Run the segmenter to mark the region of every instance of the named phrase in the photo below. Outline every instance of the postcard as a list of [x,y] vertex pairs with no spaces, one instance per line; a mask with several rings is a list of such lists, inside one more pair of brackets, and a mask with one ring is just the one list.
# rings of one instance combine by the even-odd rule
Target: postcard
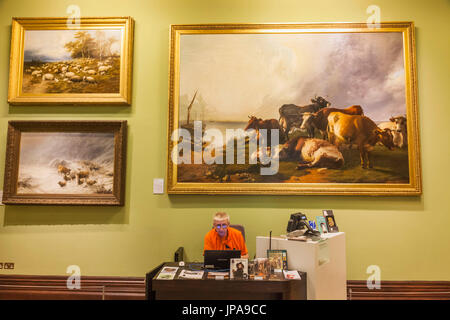
[[298,271],[294,270],[283,270],[283,272],[285,279],[301,279],[300,275],[299,275]]
[[157,279],[164,280],[173,280],[179,268],[180,267],[164,267],[160,272],[158,276],[157,275]]

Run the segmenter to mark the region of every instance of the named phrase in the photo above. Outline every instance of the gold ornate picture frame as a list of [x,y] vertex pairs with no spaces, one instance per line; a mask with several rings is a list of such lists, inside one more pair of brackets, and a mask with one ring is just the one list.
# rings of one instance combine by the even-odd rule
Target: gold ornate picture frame
[[169,94],[167,188],[169,194],[229,194],[332,195],[407,196],[420,195],[422,191],[421,178],[414,27],[413,22],[388,22],[375,25],[358,23],[172,25],[170,33],[170,71]]
[[67,18],[12,18],[12,29],[8,101],[12,105],[122,105],[131,105],[133,50],[134,20],[130,17],[112,17],[90,18],[86,17],[78,19],[77,24],[70,24]]
[[9,121],[8,128],[3,198],[2,203],[9,205],[90,205],[123,206],[125,199],[125,188],[127,125],[127,121]]

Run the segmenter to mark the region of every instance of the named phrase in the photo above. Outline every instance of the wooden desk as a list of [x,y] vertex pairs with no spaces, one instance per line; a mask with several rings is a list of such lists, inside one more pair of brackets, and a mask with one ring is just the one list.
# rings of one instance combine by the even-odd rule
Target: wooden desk
[[[178,266],[178,263],[164,263],[146,274],[146,298],[150,300],[306,300],[306,273],[300,271],[301,280],[214,280],[206,279],[206,273],[203,280],[184,279],[164,280],[157,280],[156,276],[163,266]],[[178,274],[182,268],[180,267]]]

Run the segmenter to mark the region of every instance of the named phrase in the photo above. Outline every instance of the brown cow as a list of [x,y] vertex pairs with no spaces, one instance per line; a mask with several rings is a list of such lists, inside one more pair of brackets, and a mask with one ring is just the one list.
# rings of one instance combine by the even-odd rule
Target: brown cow
[[313,130],[313,132],[315,127],[321,132],[323,139],[327,139],[327,133],[328,117],[331,112],[339,112],[351,115],[363,115],[363,108],[359,105],[353,105],[349,107],[344,109],[332,108],[326,108],[322,109],[315,113],[303,113],[303,121],[300,129]]
[[256,131],[257,135],[257,139],[259,139],[259,131],[260,129],[264,129],[268,130],[267,133],[267,137],[270,145],[271,130],[276,130],[281,131],[280,125],[278,121],[275,119],[271,119],[263,120],[254,116],[249,116],[249,120],[247,125],[244,130],[253,129]]
[[339,112],[331,112],[328,117],[328,133],[331,144],[332,143],[339,147],[342,143],[355,144],[359,147],[362,168],[373,168],[373,163],[370,152],[375,144],[379,142],[386,146],[389,150],[393,150],[394,147],[392,133],[388,130],[381,130],[370,118],[359,115],[349,115]]

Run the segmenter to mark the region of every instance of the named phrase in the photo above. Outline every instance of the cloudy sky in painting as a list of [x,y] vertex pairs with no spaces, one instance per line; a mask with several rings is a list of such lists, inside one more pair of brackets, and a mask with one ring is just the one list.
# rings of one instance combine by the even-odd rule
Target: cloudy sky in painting
[[[73,35],[81,30],[28,30],[25,32],[24,61],[31,61],[32,59],[44,61],[62,61],[71,59],[70,53],[64,48],[64,45],[69,42],[75,40]],[[121,30],[102,30],[105,34],[106,39],[113,37],[118,40],[111,47],[112,53],[120,53],[121,37]],[[82,30],[87,32],[94,38],[96,38],[96,30]]]
[[23,132],[21,135],[20,148],[20,165],[35,164],[41,165],[42,164],[50,165],[55,160],[75,161],[75,160],[114,159],[114,133],[108,133],[98,132],[94,133],[60,132]]
[[366,115],[376,121],[385,120],[392,115],[405,114],[405,76],[403,54],[403,42],[401,33],[360,33],[326,34],[230,35],[182,35],[180,55],[180,84],[181,108],[185,108],[185,100],[190,101],[196,89],[207,110],[207,120],[225,120],[246,121],[248,114],[264,118],[279,118],[278,108],[285,104],[307,105],[315,95],[321,95],[331,102],[333,107],[343,108],[355,104],[361,105]]

